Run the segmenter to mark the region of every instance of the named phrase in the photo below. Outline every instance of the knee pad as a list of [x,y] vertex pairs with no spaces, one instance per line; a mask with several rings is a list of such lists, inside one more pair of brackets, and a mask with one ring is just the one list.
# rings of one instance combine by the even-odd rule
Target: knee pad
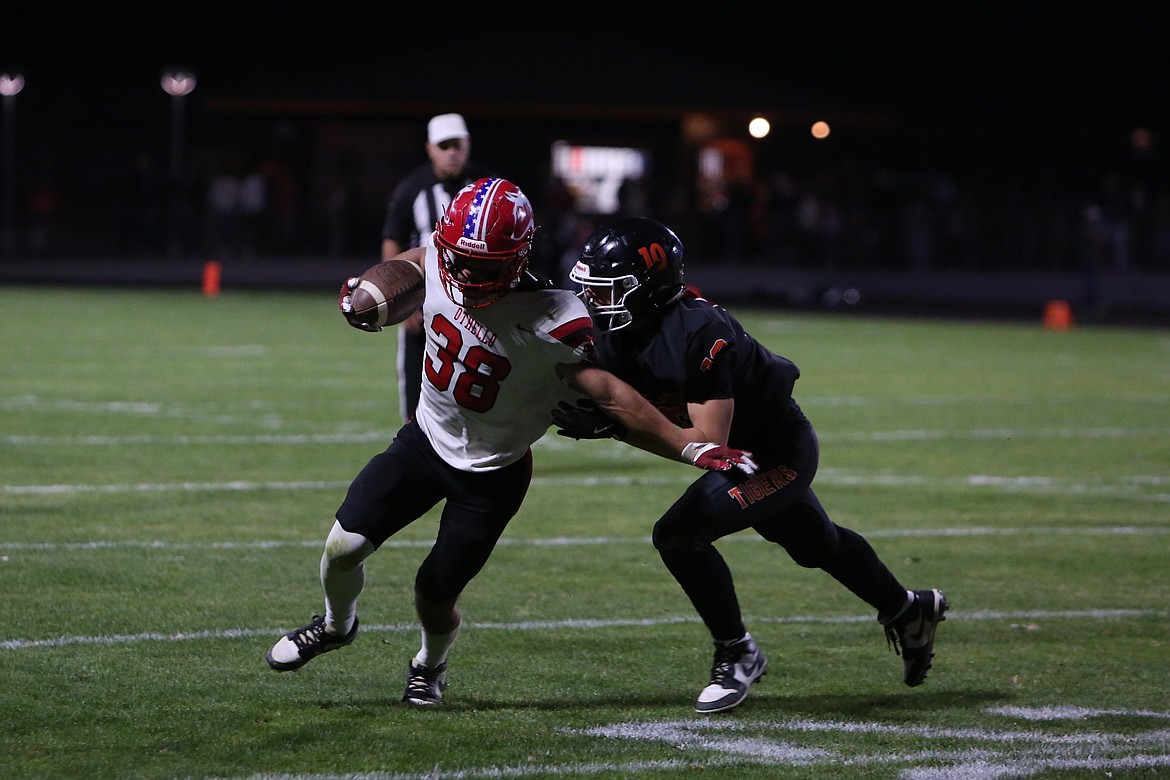
[[326,540],[323,556],[330,566],[341,568],[354,568],[361,564],[374,550],[373,544],[363,535],[346,531],[339,522],[335,521]]

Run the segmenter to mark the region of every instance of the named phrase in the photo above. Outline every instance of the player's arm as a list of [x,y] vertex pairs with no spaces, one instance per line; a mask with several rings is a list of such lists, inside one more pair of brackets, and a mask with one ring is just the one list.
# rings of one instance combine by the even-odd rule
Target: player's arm
[[750,453],[725,447],[726,431],[722,442],[692,438],[702,430],[697,428],[681,429],[673,424],[632,387],[612,374],[590,363],[558,364],[558,374],[569,387],[591,399],[601,413],[618,422],[624,429],[624,440],[631,445],[668,459],[689,463],[708,470],[726,470],[733,465],[750,474],[756,469]]
[[[417,247],[402,251],[400,243],[393,239],[385,239],[383,243],[382,258],[383,262],[393,259],[403,259],[415,264],[425,277],[425,265],[424,261],[425,247]],[[423,325],[423,317],[422,310],[420,307],[399,325],[410,333],[421,333]]]
[[691,440],[708,441],[723,445],[727,445],[734,412],[734,398],[708,400],[702,403],[688,402],[688,412],[693,428],[687,430]]
[[381,260],[386,261],[392,259],[402,253],[402,244],[396,240],[392,239],[384,239],[382,243]]
[[[727,447],[734,407],[734,399],[715,399],[700,403],[688,403],[688,413],[693,427],[678,428],[687,444],[683,449],[681,460],[697,465],[700,454],[712,453],[717,455],[723,452],[740,452]],[[729,460],[747,473],[751,473],[756,469],[750,453],[745,453],[747,461]],[[626,440],[635,445],[652,452],[656,451],[643,445],[650,442],[638,443],[638,433],[631,431],[631,435]],[[746,463],[751,463],[750,469]]]
[[[416,247],[389,257],[383,257],[382,262],[394,259],[400,259],[414,264],[425,278],[425,247]],[[349,297],[360,282],[360,277],[354,276],[347,279],[341,289],[339,297],[339,307],[343,313],[349,314],[350,309]]]
[[[402,251],[397,251],[391,255],[387,256],[384,251],[382,259],[383,262],[393,259],[400,259],[405,260],[414,264],[425,274],[425,247],[415,247]],[[397,246],[397,242],[388,239],[383,245],[392,243]]]
[[674,425],[633,388],[609,372],[588,362],[558,365],[558,376],[572,389],[591,399],[599,410],[625,428],[623,439],[633,445],[672,460],[681,460],[681,451],[690,441],[678,427]]

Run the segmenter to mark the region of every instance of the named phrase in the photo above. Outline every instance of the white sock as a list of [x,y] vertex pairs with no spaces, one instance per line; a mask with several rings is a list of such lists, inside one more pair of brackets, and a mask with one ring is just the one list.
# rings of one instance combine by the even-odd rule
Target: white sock
[[372,544],[363,536],[344,531],[336,521],[330,532],[320,564],[320,578],[325,595],[325,626],[328,633],[343,637],[352,630],[356,617],[356,604],[364,586],[364,560],[374,549]]
[[421,647],[414,659],[415,664],[431,668],[435,668],[446,662],[448,653],[458,634],[461,627],[457,626],[452,631],[444,634],[429,634],[424,627],[421,631]]
[[352,630],[356,617],[356,608],[357,598],[364,586],[364,562],[353,569],[341,570],[331,568],[321,576],[325,590],[325,625],[327,633],[345,636]]

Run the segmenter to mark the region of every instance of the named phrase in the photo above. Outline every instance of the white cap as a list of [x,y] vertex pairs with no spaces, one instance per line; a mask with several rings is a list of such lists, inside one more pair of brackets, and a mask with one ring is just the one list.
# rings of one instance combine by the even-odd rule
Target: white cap
[[457,113],[449,113],[435,116],[429,120],[427,127],[428,133],[428,143],[437,144],[455,138],[468,138],[469,134],[463,117]]

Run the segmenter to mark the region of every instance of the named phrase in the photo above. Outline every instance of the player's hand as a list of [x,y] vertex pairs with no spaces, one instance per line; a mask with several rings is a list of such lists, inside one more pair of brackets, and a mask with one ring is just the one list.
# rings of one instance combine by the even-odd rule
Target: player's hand
[[338,305],[347,322],[353,327],[369,332],[380,332],[382,327],[362,322],[352,317],[352,293],[359,283],[359,277],[348,277],[340,288]]
[[682,455],[698,468],[715,471],[727,471],[734,466],[746,474],[751,475],[755,473],[758,467],[753,458],[751,452],[732,448],[710,442],[692,442],[683,449]]
[[551,412],[553,422],[558,428],[558,435],[579,439],[625,438],[627,430],[623,424],[601,411],[591,399],[579,399],[574,406],[562,401]]

